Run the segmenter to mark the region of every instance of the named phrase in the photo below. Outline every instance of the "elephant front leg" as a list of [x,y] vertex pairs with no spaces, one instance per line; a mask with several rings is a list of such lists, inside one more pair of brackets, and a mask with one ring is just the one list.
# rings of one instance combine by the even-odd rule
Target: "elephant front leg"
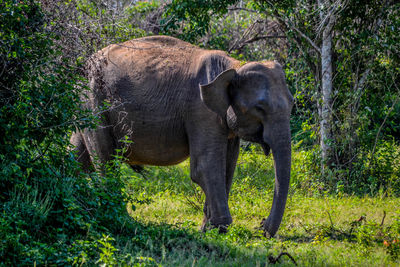
[[208,225],[219,228],[221,231],[225,231],[228,225],[232,223],[232,219],[229,211],[228,202],[228,198],[226,178],[227,139],[222,143],[205,143],[195,147],[191,147],[191,176],[193,181],[200,185],[206,196],[206,202],[204,208],[204,218],[202,228],[204,231]]
[[[226,190],[227,198],[229,198],[229,194],[232,183],[234,173],[236,166],[239,153],[240,138],[236,137],[235,138],[229,139],[227,144],[227,148],[225,176],[225,186]],[[204,216],[201,229],[202,231],[206,231],[211,215],[211,211],[209,207],[208,201],[206,198],[203,210],[204,214]]]

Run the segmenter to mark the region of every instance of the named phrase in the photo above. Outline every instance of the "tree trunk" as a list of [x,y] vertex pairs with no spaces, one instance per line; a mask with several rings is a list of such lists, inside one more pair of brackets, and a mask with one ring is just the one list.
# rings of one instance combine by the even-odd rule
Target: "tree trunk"
[[322,165],[324,167],[328,164],[330,160],[331,150],[331,146],[330,142],[332,139],[331,133],[332,121],[332,61],[332,37],[330,33],[326,34],[324,30],[323,37],[321,60],[322,82],[322,99],[321,118],[320,131],[321,139],[320,143],[321,147]]
[[[326,10],[326,14],[321,15],[321,22],[328,21],[323,29],[321,53],[321,68],[322,78],[321,83],[322,97],[321,112],[320,135],[320,140],[322,163],[322,168],[323,170],[330,165],[332,158],[332,149],[331,145],[332,139],[332,93],[333,89],[332,62],[332,42],[333,26],[335,22],[335,14],[331,11],[328,15]],[[320,7],[322,10],[323,6],[320,1]],[[324,3],[327,4],[328,0]]]

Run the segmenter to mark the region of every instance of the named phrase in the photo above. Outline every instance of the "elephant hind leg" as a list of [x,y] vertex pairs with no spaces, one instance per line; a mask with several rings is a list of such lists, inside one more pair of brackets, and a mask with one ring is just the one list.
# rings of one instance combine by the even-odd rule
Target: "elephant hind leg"
[[86,172],[89,172],[94,170],[94,168],[90,155],[88,151],[82,135],[80,132],[77,132],[72,135],[70,142],[74,147],[74,151],[76,156],[76,160],[82,165],[82,170]]

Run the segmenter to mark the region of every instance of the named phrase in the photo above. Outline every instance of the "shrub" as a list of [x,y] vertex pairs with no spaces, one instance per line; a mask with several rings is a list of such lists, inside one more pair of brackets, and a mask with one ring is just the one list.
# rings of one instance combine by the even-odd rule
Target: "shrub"
[[[80,96],[86,82],[83,78],[76,74],[76,66],[70,66],[54,44],[56,36],[45,27],[49,23],[39,4],[32,0],[20,1],[0,0],[0,42],[0,55],[2,66],[0,73],[0,208],[1,215],[0,224],[0,257],[4,265],[64,264],[71,263],[84,252],[83,247],[96,248],[102,233],[117,233],[124,230],[123,225],[129,218],[126,211],[127,197],[122,189],[124,185],[118,171],[121,157],[117,157],[107,165],[105,175],[97,173],[86,174],[80,171],[78,164],[70,151],[69,138],[70,133],[78,128],[94,126],[96,120],[88,111],[82,110]],[[90,260],[101,256],[104,261],[108,256],[96,249],[92,249]]]

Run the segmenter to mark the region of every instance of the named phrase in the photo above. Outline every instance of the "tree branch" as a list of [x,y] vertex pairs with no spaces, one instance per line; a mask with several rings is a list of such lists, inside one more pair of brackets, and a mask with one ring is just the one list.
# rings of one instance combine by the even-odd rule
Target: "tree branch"
[[259,11],[246,8],[236,7],[231,7],[227,9],[230,11],[246,11],[254,13],[259,13]]
[[236,48],[236,45],[229,49],[228,52],[231,52],[233,49],[240,50],[246,45],[260,40],[271,39],[287,38],[287,36],[281,35],[265,35],[259,36],[257,35],[249,39],[244,41],[239,45]]
[[288,28],[295,30],[302,38],[306,39],[309,44],[320,54],[321,54],[321,49],[316,45],[314,41],[313,41],[301,31],[298,28],[293,25],[288,21],[281,17],[275,12],[274,11],[273,16],[282,24],[283,24]]
[[[249,36],[251,32],[257,23],[260,23],[260,21],[258,20],[256,21],[246,29],[242,36],[228,49],[228,53],[230,52],[238,46],[242,41],[243,40]],[[256,35],[258,34],[257,32]]]
[[259,40],[268,39],[286,38],[288,37],[284,35],[263,35],[261,36],[255,36],[252,38],[245,41],[244,43],[249,43],[254,42]]

